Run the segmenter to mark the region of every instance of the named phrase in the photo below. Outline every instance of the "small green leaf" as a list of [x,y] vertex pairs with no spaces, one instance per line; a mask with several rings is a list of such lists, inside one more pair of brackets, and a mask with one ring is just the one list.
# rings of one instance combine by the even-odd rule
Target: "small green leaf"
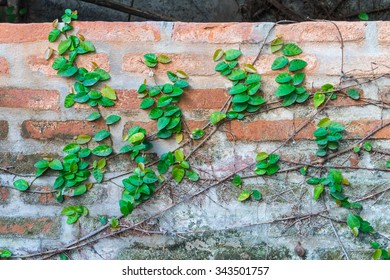
[[245,79],[247,75],[246,72],[241,69],[233,69],[229,75],[228,74],[227,78],[232,81],[236,81],[240,80]]
[[110,136],[110,132],[106,130],[103,129],[103,130],[98,131],[93,138],[94,141],[98,142],[103,140]]
[[237,187],[241,185],[242,181],[241,175],[240,177],[237,173],[233,178],[232,182],[233,184],[233,185],[237,186]]
[[226,118],[226,114],[221,112],[213,112],[210,117],[210,122],[214,125],[218,124],[220,122]]
[[301,84],[303,81],[305,77],[305,74],[303,73],[298,73],[294,75],[292,80],[292,84],[296,86]]
[[17,179],[19,180],[16,180],[13,184],[15,188],[21,191],[26,191],[29,187],[28,182],[26,180],[22,179]]
[[288,56],[294,56],[299,54],[303,52],[302,51],[296,44],[290,43],[288,43],[283,46],[282,51],[283,55]]
[[12,253],[7,249],[0,249],[0,258],[6,259],[4,258],[10,258],[12,255]]
[[360,95],[359,91],[358,91],[355,89],[349,89],[348,91],[347,89],[347,93],[349,97],[355,100],[356,100],[360,99]]
[[170,122],[170,118],[166,117],[162,117],[158,119],[157,126],[158,130],[161,130],[168,126],[169,122]]
[[101,116],[99,112],[97,111],[96,111],[92,113],[87,117],[88,122],[89,121],[93,121],[99,119]]
[[184,160],[185,156],[182,150],[175,150],[174,154],[176,159],[176,161],[181,162]]
[[225,60],[229,61],[237,59],[242,54],[240,50],[234,49],[230,49],[225,52]]
[[139,144],[140,143],[144,140],[145,136],[145,134],[141,132],[139,132],[134,134],[127,140],[131,143],[135,145]]
[[367,21],[369,20],[369,17],[367,13],[365,12],[360,12],[358,15],[358,17],[360,20]]
[[205,132],[203,129],[194,129],[193,131],[192,129],[191,138],[195,140],[201,139],[204,136]]
[[57,73],[59,76],[68,77],[73,76],[78,70],[79,69],[75,66],[71,64],[67,63],[61,67]]
[[58,46],[58,53],[61,54],[62,54],[68,50],[72,43],[71,39],[69,38],[65,40],[63,40],[61,41]]
[[317,125],[319,127],[325,128],[329,126],[331,124],[331,120],[328,118],[324,118],[320,120]]
[[314,200],[318,200],[318,199],[322,193],[324,189],[324,186],[321,184],[317,185],[316,185],[314,189],[314,193],[313,196]]
[[106,123],[107,125],[111,125],[116,123],[121,120],[121,117],[117,115],[111,115],[106,118]]
[[95,179],[97,183],[101,183],[103,180],[103,174],[100,169],[96,168],[97,169],[93,169],[92,174]]
[[382,254],[382,250],[378,248],[379,249],[376,249],[372,255],[372,259],[377,260],[379,260],[381,258]]
[[174,179],[177,183],[180,183],[184,177],[185,173],[185,171],[182,167],[178,166],[174,166],[172,169],[172,175]]
[[76,221],[77,223],[77,221],[79,217],[76,213],[75,215],[69,216],[68,216],[67,220],[67,224],[72,225],[70,224],[74,224]]
[[101,215],[100,216],[99,214],[98,219],[101,225],[106,225],[108,221],[107,216]]
[[185,175],[190,181],[194,181],[195,182],[199,180],[200,178],[198,173],[192,170],[187,170]]
[[261,195],[260,191],[256,190],[252,190],[252,195],[253,199],[254,199],[258,201],[260,201],[262,198],[262,193]]
[[167,56],[162,54],[157,56],[157,61],[163,64],[166,64],[171,62],[171,59]]
[[67,145],[63,148],[63,152],[67,153],[68,154],[75,154],[82,148],[76,143],[71,143]]
[[144,57],[147,62],[153,63],[157,63],[157,56],[155,54],[149,53],[147,54],[145,54]]
[[241,192],[237,198],[238,201],[242,201],[241,202],[246,200],[251,196],[252,192],[253,191],[245,190]]
[[107,145],[100,145],[96,147],[91,152],[95,155],[104,157],[110,155],[112,152],[113,151],[112,148]]
[[280,35],[278,35],[277,38],[274,39],[271,43],[271,44],[270,48],[272,53],[274,53],[280,50],[281,48],[282,50],[283,45],[283,41]]
[[87,135],[79,135],[78,137],[77,135],[76,142],[76,143],[82,145],[80,144],[85,144],[89,142],[91,142],[89,141],[93,138],[91,136]]
[[106,85],[101,89],[101,91],[102,95],[107,98],[111,100],[115,100],[117,99],[116,95],[115,90],[110,87]]
[[63,166],[60,160],[56,159],[55,159],[49,163],[49,167],[53,170],[55,170],[60,171],[58,170],[63,170]]
[[228,92],[229,94],[233,95],[245,92],[248,88],[247,86],[246,86],[242,83],[238,83],[238,84],[232,87]]
[[218,49],[214,52],[213,59],[215,62],[219,60],[223,57],[224,53],[222,49]]
[[281,56],[277,58],[276,58],[273,63],[271,67],[272,70],[278,70],[284,68],[289,62],[289,61],[286,57],[282,56]]
[[48,38],[49,42],[53,42],[56,41],[56,40],[61,33],[61,31],[59,29],[55,28],[51,30],[48,36]]
[[153,107],[154,101],[155,103],[154,99],[147,97],[149,98],[146,98],[141,102],[140,107],[142,109],[146,109],[151,107],[152,105]]
[[299,59],[293,59],[295,60],[291,60],[289,66],[289,71],[297,71],[302,69],[306,67],[307,66],[307,62]]
[[352,229],[356,228],[359,229],[361,225],[361,223],[359,217],[355,215],[350,213],[349,215],[348,213],[347,220],[347,225]]
[[52,66],[53,69],[58,70],[64,66],[67,62],[66,58],[62,56],[60,56],[56,58],[53,63]]
[[268,153],[264,152],[259,152],[256,157],[256,160],[257,162],[262,161],[268,158]]
[[292,77],[287,73],[286,72],[279,74],[275,79],[275,81],[278,83],[286,83],[290,81],[291,81]]
[[314,95],[313,99],[314,103],[314,107],[317,108],[323,104],[325,102],[326,98],[325,94],[320,92],[316,92]]
[[295,90],[295,87],[289,84],[281,84],[278,88],[275,93],[275,95],[281,97],[281,96],[285,96],[291,93]]

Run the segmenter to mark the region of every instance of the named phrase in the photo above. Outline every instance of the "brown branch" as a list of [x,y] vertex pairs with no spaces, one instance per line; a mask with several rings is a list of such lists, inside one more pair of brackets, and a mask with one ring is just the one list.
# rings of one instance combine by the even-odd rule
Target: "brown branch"
[[177,19],[167,16],[157,14],[152,12],[140,10],[129,5],[114,1],[106,0],[82,0],[80,1],[85,2],[101,6],[119,11],[133,15],[152,20],[161,21],[177,21]]

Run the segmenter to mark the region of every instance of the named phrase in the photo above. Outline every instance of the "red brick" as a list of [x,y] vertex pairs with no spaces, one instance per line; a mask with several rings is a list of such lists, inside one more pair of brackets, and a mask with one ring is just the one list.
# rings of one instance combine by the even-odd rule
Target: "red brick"
[[174,24],[172,40],[191,43],[244,43],[242,42],[253,43],[260,42],[263,38],[258,34],[260,30],[254,30],[257,24],[255,23],[188,23],[178,22]]
[[[388,21],[383,21],[375,23],[377,24],[377,28],[378,38],[379,42],[384,43],[389,43],[390,41],[390,22]],[[388,45],[386,45],[384,46],[388,48]]]
[[[78,56],[75,64],[79,67],[83,67],[91,71],[92,71],[94,67],[91,62],[95,62],[99,67],[109,72],[110,68],[109,58],[107,54],[101,53],[93,53],[91,54],[86,54]],[[51,59],[47,60],[42,56],[32,55],[27,58],[27,64],[32,72],[39,72],[51,76],[57,76],[57,71],[52,68],[52,63],[56,57],[54,55]]]
[[9,196],[9,190],[5,188],[0,188],[0,204],[5,204]]
[[[330,22],[304,22],[300,23],[283,25],[279,25],[276,27],[275,34],[282,35],[285,41],[302,42],[340,42],[340,37],[337,28]],[[336,22],[337,25],[341,33],[344,42],[348,41],[352,41],[363,40],[365,37],[365,32],[367,23],[363,22]]]
[[38,110],[50,110],[55,111],[59,110],[59,92],[54,90],[23,89],[19,88],[0,88],[0,107],[15,108],[22,108]]
[[171,58],[172,62],[167,64],[163,64],[159,63],[157,67],[152,69],[146,66],[143,62],[143,55],[146,53],[129,53],[124,56],[123,60],[122,69],[128,72],[148,74],[152,70],[158,75],[165,75],[166,71],[170,71],[183,70],[190,76],[194,75],[207,76],[211,75],[216,74],[215,68],[215,64],[210,55],[182,54],[175,54],[163,53]]
[[116,90],[117,98],[116,105],[112,108],[119,110],[129,110],[140,109],[139,106],[142,100],[137,97],[138,93],[137,94],[137,90]]
[[39,121],[29,120],[23,122],[21,130],[23,138],[42,139],[73,139],[74,136],[81,134],[94,135],[98,131],[106,127],[103,121],[94,122],[70,120],[66,121]]
[[225,103],[229,95],[228,96],[227,90],[218,88],[216,89],[193,89],[185,90],[179,102],[179,106],[182,110],[203,109],[220,109]]
[[[289,138],[294,132],[304,121],[302,120],[284,120],[276,121],[260,120],[249,122],[236,121],[232,121],[227,124],[227,130],[226,134],[229,140],[254,141],[283,141]],[[310,123],[296,135],[294,139],[313,139],[313,133],[316,128],[314,123]]]
[[0,236],[15,236],[20,237],[24,236],[35,237],[39,236],[52,237],[57,237],[59,233],[60,229],[60,224],[58,218],[51,218],[47,217],[37,218],[11,217],[0,217]]
[[8,126],[8,122],[6,121],[0,120],[0,139],[6,139],[8,135],[8,130],[9,130]]
[[0,26],[0,43],[21,43],[25,42],[48,41],[48,35],[51,29],[53,28],[51,23],[42,23],[20,24],[16,24],[2,23]]
[[[346,130],[348,134],[347,137],[349,139],[356,139],[361,138],[365,136],[373,130],[377,128],[382,125],[382,124],[380,120],[360,120],[356,121],[353,121],[344,125],[346,126]],[[374,139],[390,139],[390,125],[379,131],[370,138]],[[383,124],[387,124],[390,120],[384,120]]]
[[77,21],[74,25],[76,32],[81,33],[87,40],[96,41],[109,41],[111,42],[116,41],[127,42],[132,41],[139,42],[154,41],[158,41],[161,39],[160,30],[160,26],[158,23],[150,22],[83,22]]
[[9,64],[7,60],[3,57],[0,57],[0,75],[5,75],[9,74]]

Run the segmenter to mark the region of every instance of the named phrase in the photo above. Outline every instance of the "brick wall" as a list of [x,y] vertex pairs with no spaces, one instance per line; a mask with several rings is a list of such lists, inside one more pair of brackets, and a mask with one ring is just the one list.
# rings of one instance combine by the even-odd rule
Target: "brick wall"
[[[105,239],[90,248],[71,253],[74,259],[156,258],[226,258],[295,259],[294,248],[299,240],[304,245],[309,259],[342,258],[341,250],[329,221],[318,217],[293,224],[285,223],[268,224],[264,222],[289,216],[319,211],[325,206],[312,200],[311,190],[298,173],[276,175],[276,180],[259,178],[249,179],[244,185],[260,188],[265,199],[260,203],[255,202],[241,203],[236,201],[237,190],[229,183],[214,188],[203,196],[175,208],[153,222],[169,232],[192,230],[210,230],[202,235],[194,234],[185,239],[170,235],[151,237],[132,232],[121,239]],[[107,83],[118,91],[118,101],[114,107],[101,109],[103,116],[116,113],[122,116],[121,122],[112,128],[114,150],[118,151],[123,144],[121,137],[130,126],[143,125],[151,133],[156,132],[156,125],[148,117],[146,111],[140,109],[136,90],[151,71],[141,62],[143,53],[163,53],[172,58],[173,62],[154,70],[158,82],[166,81],[165,71],[181,69],[188,73],[191,89],[185,92],[179,104],[191,130],[207,123],[210,113],[220,109],[227,99],[230,82],[214,71],[213,52],[218,48],[240,48],[243,53],[240,63],[253,61],[272,24],[268,23],[169,23],[147,22],[137,23],[79,22],[75,24],[75,33],[81,33],[95,44],[98,53],[84,56],[76,63],[90,69],[92,60],[111,74],[112,79]],[[106,126],[103,122],[86,122],[86,118],[94,109],[81,105],[69,109],[63,108],[63,101],[73,83],[71,79],[59,78],[51,68],[53,59],[47,61],[43,58],[46,47],[56,45],[46,42],[52,24],[30,24],[22,25],[0,24],[0,167],[29,176],[34,173],[33,164],[45,154],[61,155],[62,147],[77,134],[93,134]],[[50,192],[54,177],[50,176],[37,180],[33,193],[21,193],[4,186],[11,186],[15,176],[0,171],[0,248],[5,247],[19,255],[60,247],[99,227],[97,215],[119,216],[118,200],[122,191],[112,183],[97,184],[84,196],[58,204]],[[288,138],[315,110],[308,101],[306,105],[297,105],[251,116],[242,121],[232,121],[221,128],[191,162],[195,167],[200,161],[200,168],[210,169],[208,162],[212,162],[216,176],[221,177],[254,160],[255,152],[272,150]],[[270,39],[281,33],[285,40],[296,42],[304,51],[299,57],[307,61],[305,87],[315,89],[326,83],[338,83],[340,79],[341,50],[337,27],[324,21],[303,23],[277,26],[270,34]],[[344,39],[344,72],[357,78],[389,73],[390,22],[338,22],[337,26]],[[390,121],[390,110],[341,97],[334,101],[288,144],[278,152],[285,157],[302,160],[312,158],[316,148],[312,134],[319,119],[328,116],[333,120],[344,123],[348,133],[344,145],[366,134],[383,121]],[[358,198],[373,191],[376,186],[385,187],[389,180],[389,173],[380,173],[363,170],[344,170],[344,174],[351,181],[351,188],[345,191],[352,197]],[[370,220],[377,230],[388,236],[390,216],[388,193],[377,199],[366,201],[361,215]],[[128,223],[142,219],[169,205],[192,186],[172,186],[169,192],[158,196],[151,202],[141,206],[127,219]],[[277,100],[273,93],[277,86],[273,79],[278,72],[269,69],[275,57],[266,48],[255,65],[262,77],[264,95],[269,102]],[[335,224],[339,235],[352,258],[368,258],[371,250],[367,242],[354,238],[345,226]],[[364,98],[390,102],[390,80],[385,77],[359,86]],[[80,226],[69,226],[59,213],[64,205],[81,204],[90,208],[90,217],[82,218]],[[359,156],[343,157],[339,163],[373,167],[388,158],[366,153]],[[390,126],[374,134],[372,143],[379,149],[390,151]],[[128,169],[128,158],[119,157],[109,168],[109,177]],[[176,142],[158,140],[154,144],[156,153],[162,153],[177,147]],[[346,218],[344,209],[333,209],[330,214],[335,218]],[[259,224],[248,228],[239,226],[249,223]],[[233,230],[212,232],[227,227]]]

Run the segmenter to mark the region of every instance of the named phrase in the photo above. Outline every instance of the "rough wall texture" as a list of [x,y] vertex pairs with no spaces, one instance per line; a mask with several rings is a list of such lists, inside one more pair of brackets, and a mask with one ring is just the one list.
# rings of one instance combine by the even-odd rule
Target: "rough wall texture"
[[[138,231],[129,232],[119,237],[103,239],[96,243],[71,253],[72,257],[78,259],[241,259],[295,259],[294,248],[299,240],[306,249],[308,259],[342,259],[342,251],[329,220],[318,216],[307,219],[273,223],[269,221],[296,215],[304,215],[324,210],[324,203],[312,200],[312,187],[304,183],[305,178],[295,171],[268,178],[259,177],[246,180],[245,185],[261,190],[264,201],[242,203],[235,200],[239,191],[228,182],[211,189],[203,195],[179,205],[144,226],[149,229],[164,231],[166,235],[145,235]],[[139,107],[136,90],[151,71],[141,62],[142,54],[151,52],[168,54],[174,62],[158,68],[155,74],[158,82],[166,81],[165,70],[183,69],[190,75],[191,90],[186,91],[179,104],[191,130],[207,123],[210,113],[220,109],[228,97],[227,90],[232,84],[214,71],[212,55],[217,48],[240,48],[244,54],[239,62],[249,62],[254,60],[265,37],[272,25],[268,23],[224,23],[220,24],[162,23],[151,22],[133,23],[77,22],[75,30],[94,42],[98,53],[82,57],[77,64],[89,67],[91,60],[110,72],[112,78],[108,84],[118,90],[117,106],[102,110],[103,115],[114,113],[122,115],[122,122],[112,127],[115,151],[124,146],[121,137],[125,129],[135,124],[144,126],[151,132],[156,132],[156,126]],[[63,108],[63,100],[74,82],[57,76],[43,56],[48,44],[46,40],[52,24],[36,24],[20,25],[0,24],[0,166],[16,173],[34,174],[33,164],[44,154],[61,155],[62,147],[77,134],[91,134],[105,127],[104,123],[91,123],[84,120],[93,110],[84,106],[67,109]],[[36,181],[33,190],[39,192],[21,193],[5,186],[11,186],[15,176],[0,171],[0,247],[8,247],[16,256],[60,247],[100,227],[97,215],[118,216],[121,189],[111,183],[96,185],[81,198],[68,200],[62,205],[58,204],[52,194],[40,193],[50,190],[54,177],[47,176]],[[192,166],[211,172],[220,178],[253,161],[257,152],[273,150],[291,135],[296,127],[316,110],[309,104],[279,109],[249,117],[242,122],[233,121],[223,126],[191,161]],[[285,39],[299,44],[304,51],[301,56],[308,62],[306,88],[317,88],[326,83],[338,84],[340,77],[341,50],[337,29],[331,23],[311,23],[277,26],[269,38],[281,33]],[[278,153],[286,158],[309,162],[317,150],[311,135],[319,119],[327,116],[346,125],[347,139],[342,143],[345,147],[380,124],[390,120],[390,111],[361,101],[357,102],[341,97],[334,101]],[[390,24],[386,22],[338,22],[338,27],[344,39],[344,72],[357,78],[389,73]],[[141,220],[180,200],[186,194],[211,183],[205,180],[204,185],[173,185],[136,209],[124,222],[130,224]],[[344,191],[353,198],[359,198],[377,188],[384,188],[389,185],[389,173],[347,169],[343,172],[352,185]],[[385,193],[377,200],[364,200],[361,215],[372,223],[377,230],[386,235],[390,234],[389,222],[390,218],[389,195]],[[346,225],[335,223],[336,230],[351,258],[364,259],[370,256],[369,238],[354,238]],[[262,89],[267,100],[277,100],[273,93],[277,85],[274,81],[275,73],[270,67],[275,56],[266,48],[255,65],[263,78]],[[390,102],[390,80],[385,77],[361,86],[364,98]],[[366,167],[383,167],[388,156],[364,153],[357,157],[346,154],[334,163]],[[66,225],[64,217],[59,214],[64,205],[87,205],[91,215],[80,219],[80,225]],[[374,147],[390,152],[390,126],[374,135]],[[129,169],[129,161],[123,156],[109,166],[107,177],[122,173]],[[154,142],[154,151],[160,154],[178,147],[174,140],[159,140]],[[334,206],[334,201],[326,201],[330,216],[336,219],[345,219],[347,211]],[[187,231],[200,231],[192,234],[176,234]],[[114,181],[121,184],[121,177]]]

